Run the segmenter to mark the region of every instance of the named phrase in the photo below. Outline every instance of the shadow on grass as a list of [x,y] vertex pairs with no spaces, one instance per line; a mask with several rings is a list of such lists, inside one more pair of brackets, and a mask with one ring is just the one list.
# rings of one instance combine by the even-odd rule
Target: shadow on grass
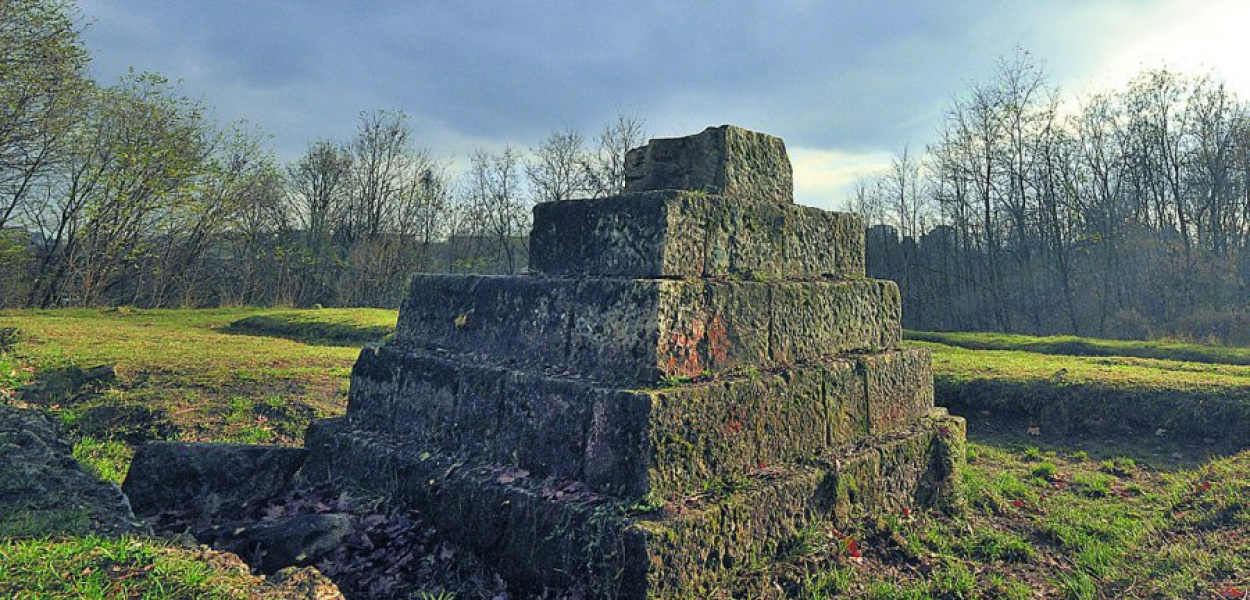
[[382,325],[368,325],[344,322],[319,321],[302,315],[281,313],[249,316],[235,321],[219,329],[221,333],[286,339],[310,345],[345,347],[362,347],[367,344],[380,341],[393,333],[395,327]]
[[1030,447],[1036,447],[1043,452],[1050,451],[1071,454],[1079,451],[1087,453],[1090,459],[1101,461],[1116,458],[1131,458],[1138,464],[1155,470],[1171,472],[1196,469],[1216,458],[1231,456],[1247,448],[1247,439],[1198,438],[1190,437],[1180,438],[1164,434],[1093,431],[1065,431],[1038,426],[1035,421],[996,415],[963,415],[968,421],[968,441],[1013,452],[1019,452]]

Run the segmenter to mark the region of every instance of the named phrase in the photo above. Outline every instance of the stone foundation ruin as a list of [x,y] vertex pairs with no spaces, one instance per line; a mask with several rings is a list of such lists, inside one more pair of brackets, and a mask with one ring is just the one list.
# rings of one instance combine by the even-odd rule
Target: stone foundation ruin
[[629,153],[626,193],[613,198],[546,203],[535,207],[529,276],[417,275],[401,311],[395,339],[363,351],[353,371],[347,417],[317,422],[309,431],[307,471],[387,494],[425,514],[449,539],[485,558],[517,589],[580,588],[594,598],[692,598],[731,583],[743,570],[769,563],[801,530],[823,522],[843,523],[866,514],[955,505],[965,423],[934,407],[930,358],[925,350],[900,348],[900,297],[895,283],[864,278],[864,225],[858,217],[794,205],[791,168],[781,139],[725,125],[691,137],[655,140]]

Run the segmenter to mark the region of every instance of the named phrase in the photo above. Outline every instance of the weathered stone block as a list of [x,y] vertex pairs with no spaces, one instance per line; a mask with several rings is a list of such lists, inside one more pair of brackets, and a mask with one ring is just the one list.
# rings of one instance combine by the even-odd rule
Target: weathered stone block
[[[134,515],[126,498],[116,485],[87,472],[73,457],[73,445],[55,421],[40,410],[15,408],[0,401],[0,538],[53,535],[58,536],[151,534],[150,528]],[[67,514],[84,518],[64,519]]]
[[813,361],[847,351],[887,349],[900,340],[901,301],[893,282],[866,280],[819,282],[747,282],[607,279],[580,280],[442,275],[421,275],[414,278],[410,295],[401,309],[396,338],[401,345],[476,354],[506,364],[583,375],[604,382],[647,384],[669,378],[692,377],[751,367],[769,368]]
[[609,402],[616,392],[596,388],[581,381],[551,377],[489,365],[384,347],[364,349],[354,368],[347,413],[358,426],[387,432],[406,442],[487,462],[513,462],[536,474],[566,477],[580,477],[586,453],[588,430],[595,405]]
[[892,512],[932,502],[935,494],[947,493],[955,476],[949,467],[950,447],[962,445],[963,420],[938,414],[905,431],[827,456],[809,466],[771,469],[740,480],[733,493],[667,497],[659,511],[641,512],[611,498],[587,493],[561,493],[558,480],[512,476],[503,467],[461,466],[456,459],[434,456],[373,432],[351,430],[344,421],[321,422],[308,433],[311,474],[350,481],[396,496],[440,524],[440,532],[489,561],[509,581],[523,590],[549,587],[582,589],[589,598],[643,599],[687,597],[727,584],[756,558],[775,556],[780,548],[806,528],[821,522],[845,523],[863,513]]
[[[773,365],[814,360],[822,356],[830,356],[853,350],[877,351],[895,347],[901,339],[901,298],[897,286],[892,281],[866,280],[850,284],[781,282],[772,287],[772,299],[770,352]],[[853,345],[841,341],[854,340]],[[856,288],[856,293],[845,292]]]
[[683,191],[667,191],[631,194],[599,200],[574,200],[539,204],[534,210],[534,226],[531,236],[530,267],[532,271],[555,276],[592,276],[654,278],[669,277],[726,277],[753,280],[808,279],[862,277],[864,273],[863,221],[856,215],[794,205],[766,205]]
[[788,204],[793,202],[793,174],[784,143],[780,138],[729,125],[710,127],[699,134],[678,138],[653,139],[645,146],[631,150],[626,155],[626,192],[661,190],[693,190],[767,204]]
[[[933,394],[922,375],[929,372],[927,353],[917,349],[824,362],[775,372],[753,372],[714,381],[650,390],[606,389],[578,379],[552,377],[388,347],[365,349],[354,370],[347,414],[358,427],[385,432],[406,443],[483,463],[513,463],[535,475],[578,479],[594,490],[630,497],[680,492],[715,481],[733,481],[761,468],[807,460],[869,436],[905,428],[932,408]],[[891,408],[880,412],[872,407],[885,404]]]
[[137,449],[123,486],[136,515],[145,517],[164,512],[199,517],[242,514],[262,505],[285,489],[306,458],[307,451],[302,448],[232,444],[148,442]]
[[899,423],[908,422],[925,413],[934,405],[933,377],[929,352],[925,349],[917,348],[863,356],[859,358],[863,368],[867,388],[869,429],[871,433],[884,433],[896,428]]

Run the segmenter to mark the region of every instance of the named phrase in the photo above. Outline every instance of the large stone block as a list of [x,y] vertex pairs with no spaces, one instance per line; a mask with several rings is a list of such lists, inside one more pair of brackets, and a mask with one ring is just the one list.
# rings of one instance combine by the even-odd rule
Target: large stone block
[[649,384],[672,378],[704,376],[744,368],[770,368],[818,360],[844,352],[889,349],[900,341],[901,304],[897,288],[892,282],[872,280],[817,282],[752,282],[601,279],[582,280],[448,275],[417,275],[399,316],[396,341],[409,347],[441,349],[474,354],[509,365],[581,375],[608,383]]
[[253,445],[164,442],[148,442],[137,449],[123,486],[137,516],[148,517],[162,513],[173,513],[198,518],[251,513],[284,490],[306,458],[307,451],[301,448]]
[[432,455],[377,433],[350,429],[345,421],[321,421],[308,434],[310,475],[349,481],[389,494],[421,511],[456,543],[482,556],[521,591],[545,588],[579,589],[589,598],[640,599],[688,598],[731,584],[735,577],[773,556],[804,530],[820,523],[844,524],[862,514],[942,504],[957,478],[950,465],[959,463],[964,431],[962,419],[935,414],[905,431],[826,455],[809,466],[764,469],[738,481],[733,491],[666,498],[657,510],[639,510],[635,504],[569,488],[556,479],[517,475],[513,468],[465,463],[456,458]]
[[625,193],[658,190],[692,190],[766,204],[788,204],[793,202],[793,174],[783,141],[779,138],[729,125],[710,127],[699,134],[678,138],[653,139],[645,146],[631,150],[626,155]]
[[866,392],[870,401],[867,406],[869,431],[875,434],[888,432],[926,412],[934,403],[933,375],[930,355],[928,349],[909,349],[901,351],[866,355],[858,358],[865,376]]
[[[851,350],[879,350],[893,348],[901,340],[901,298],[897,286],[891,281],[867,280],[848,284],[816,284],[781,282],[772,287],[772,299],[770,353],[774,364],[808,361],[820,356],[830,356]],[[835,342],[841,340],[857,340],[853,347]],[[861,289],[864,293],[845,293],[852,289]]]
[[904,429],[932,409],[933,393],[924,374],[929,372],[928,353],[919,349],[841,359],[774,372],[754,372],[702,383],[652,389],[606,389],[578,379],[547,376],[466,361],[463,357],[438,357],[394,347],[366,348],[354,370],[347,414],[358,427],[385,432],[402,442],[479,462],[512,463],[538,476],[577,479],[598,491],[626,497],[680,493],[712,483],[731,482],[761,468],[804,461],[875,434]]
[[864,273],[864,237],[862,220],[856,215],[794,205],[766,205],[683,191],[669,191],[631,194],[599,200],[574,200],[539,204],[534,210],[534,224],[531,236],[530,267],[535,272],[557,276],[628,277],[645,278],[678,277],[724,277],[751,280],[806,279],[862,277]]
[[574,478],[581,476],[586,455],[588,431],[595,405],[609,403],[614,393],[576,380],[544,376],[490,365],[385,347],[365,349],[354,367],[348,403],[348,416],[360,427],[386,432],[407,443],[489,462],[512,462],[536,474]]

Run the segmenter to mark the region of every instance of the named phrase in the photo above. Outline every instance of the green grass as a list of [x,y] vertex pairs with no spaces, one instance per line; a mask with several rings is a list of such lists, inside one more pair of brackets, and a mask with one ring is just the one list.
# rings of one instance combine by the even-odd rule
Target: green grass
[[[371,309],[299,311],[276,311],[269,309],[155,310],[120,309],[99,310],[0,311],[0,328],[19,327],[21,340],[2,360],[0,395],[12,396],[12,389],[32,378],[50,377],[67,366],[116,365],[118,383],[83,401],[57,400],[45,408],[62,415],[68,423],[95,406],[142,406],[170,425],[175,439],[194,441],[263,441],[277,443],[298,443],[309,420],[343,413],[349,372],[359,348],[344,345],[347,338],[370,338],[389,322],[393,328],[395,312]],[[264,323],[290,323],[274,336],[238,335],[238,322],[261,318]]]
[[[796,556],[768,576],[781,584],[790,598],[1063,598],[1208,598],[1216,590],[1245,585],[1250,569],[1250,451],[1215,460],[1199,468],[1175,472],[1151,471],[1134,466],[1127,479],[1106,475],[1097,462],[1064,458],[1058,453],[1043,464],[1054,470],[1049,480],[1034,476],[1039,464],[1026,452],[973,443],[980,459],[963,473],[969,508],[962,516],[946,517],[920,513],[906,519],[860,520],[840,533],[856,537],[865,557],[855,562],[817,550]],[[840,574],[835,585],[826,585],[820,574],[835,568]]]
[[112,440],[99,440],[90,436],[85,436],[76,441],[73,447],[73,456],[88,472],[94,475],[99,479],[120,485],[124,481],[127,470],[135,450],[123,442]]
[[286,597],[249,574],[241,562],[213,552],[175,547],[152,539],[124,537],[111,539],[88,536],[61,540],[0,540],[0,597],[18,600],[110,600],[119,598],[156,599],[194,598],[208,600],[239,600]]
[[[118,379],[100,389],[76,390],[73,396],[45,398],[30,406],[58,417],[73,439],[73,457],[97,478],[116,483],[123,481],[133,450],[130,438],[164,432],[179,440],[298,443],[311,419],[343,413],[348,376],[360,346],[394,328],[395,311],[365,310],[280,311],[252,309],[188,310],[94,310],[0,311],[0,329],[19,328],[15,343],[10,335],[0,353],[0,402],[23,404],[20,385],[64,379],[67,368],[114,364]],[[250,575],[239,560],[218,553],[176,547],[152,538],[105,538],[92,536],[97,516],[88,508],[69,505],[52,507],[0,506],[0,598],[30,599],[179,598],[234,599],[290,597]],[[102,424],[91,420],[105,414],[131,416]]]
[[[1250,368],[1231,359],[1208,363],[1171,360],[1177,356],[1070,356],[1018,349],[978,350],[929,342],[912,342],[932,349],[940,403],[953,398],[971,408],[973,461],[963,475],[968,511],[955,517],[926,514],[855,520],[838,533],[814,529],[786,551],[788,559],[774,570],[754,573],[791,598],[1211,598],[1214,589],[1241,586],[1250,578],[1250,450],[1200,463],[1195,467],[1166,472],[1128,458],[1062,446],[1063,440],[1018,435],[1013,441],[975,439],[980,409],[1033,410],[1046,418],[1111,422],[1139,417],[1209,433],[1236,423],[1249,403]],[[88,422],[105,407],[144,407],[173,426],[171,437],[188,440],[296,443],[310,419],[342,413],[350,368],[361,344],[383,337],[393,327],[395,311],[222,309],[198,311],[97,310],[0,311],[0,328],[20,328],[20,340],[0,355],[0,401],[14,402],[17,386],[51,377],[67,366],[117,365],[117,382],[76,399],[67,398],[36,407],[56,414],[75,436],[74,456],[101,479],[121,481],[131,452],[123,423],[112,429]],[[123,597],[148,598],[254,598],[248,580],[219,575],[211,557],[150,540],[103,540],[83,534],[91,515],[67,512],[4,520],[13,539],[0,541],[0,597],[32,598]],[[839,536],[857,539],[864,557],[850,558]]]
[[1047,381],[1063,386],[1094,384],[1110,388],[1121,387],[1142,390],[1169,390],[1187,392],[1231,394],[1244,400],[1250,400],[1250,366],[1132,357],[1085,357],[1047,354],[1018,350],[976,350],[925,341],[909,341],[908,345],[930,348],[933,352],[935,375],[954,381],[966,381],[974,379],[992,379],[1018,382]]
[[1075,356],[1105,356],[1130,357],[1250,366],[1250,348],[1168,341],[1113,340],[1072,336],[1049,336],[1043,337],[1013,334],[978,332],[927,332],[906,330],[905,339],[932,342],[976,350],[1017,350],[1043,354]]

